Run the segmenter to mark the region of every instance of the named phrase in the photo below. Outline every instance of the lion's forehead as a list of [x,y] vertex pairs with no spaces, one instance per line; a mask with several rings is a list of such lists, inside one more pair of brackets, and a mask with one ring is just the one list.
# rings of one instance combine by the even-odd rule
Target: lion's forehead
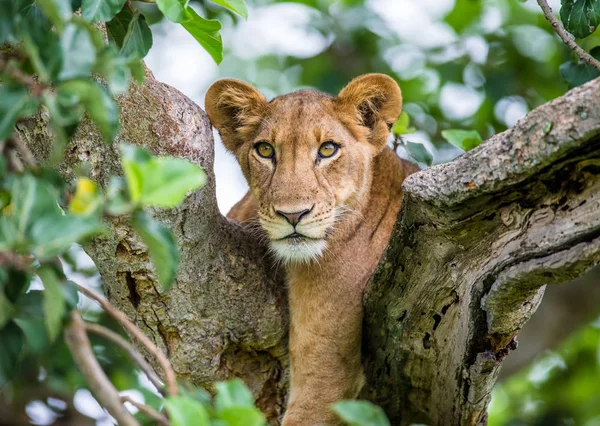
[[331,96],[311,90],[303,90],[276,98],[270,103],[261,123],[259,138],[263,138],[278,144],[301,143],[317,143],[329,139],[348,139],[351,135],[345,124],[346,116],[336,106],[334,100]]

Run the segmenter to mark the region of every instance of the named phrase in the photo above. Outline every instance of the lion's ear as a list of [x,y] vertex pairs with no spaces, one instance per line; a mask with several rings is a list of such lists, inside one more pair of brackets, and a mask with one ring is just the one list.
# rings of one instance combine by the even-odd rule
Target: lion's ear
[[387,142],[391,127],[401,114],[402,106],[402,96],[398,84],[389,76],[382,74],[366,74],[351,81],[340,93],[337,99],[346,108],[351,110],[356,115],[358,124],[368,128],[368,140],[378,148],[383,148]]
[[219,132],[226,148],[234,153],[244,142],[245,138],[260,122],[266,106],[266,101],[263,95],[250,85],[244,82],[233,79],[221,79],[211,85],[205,96],[205,108],[211,122]]

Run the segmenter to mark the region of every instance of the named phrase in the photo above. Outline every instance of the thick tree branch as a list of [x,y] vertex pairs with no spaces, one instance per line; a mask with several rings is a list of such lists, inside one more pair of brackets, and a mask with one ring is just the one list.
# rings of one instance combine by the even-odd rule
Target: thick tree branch
[[545,284],[571,281],[599,263],[600,216],[597,212],[600,205],[600,80],[595,80],[533,111],[513,128],[492,138],[481,146],[450,163],[430,168],[406,179],[403,208],[390,247],[365,297],[366,312],[365,341],[368,385],[363,395],[383,405],[395,424],[484,424],[491,389],[497,378],[503,359],[515,346],[513,339],[539,303]]
[[546,0],[537,0],[546,18],[551,24],[555,31],[566,45],[582,60],[587,63],[593,66],[600,71],[600,62],[579,46],[569,34],[557,18],[548,4]]
[[139,424],[131,414],[124,407],[117,391],[103,371],[93,352],[91,345],[86,333],[84,321],[79,312],[73,311],[71,315],[71,324],[65,331],[65,340],[72,354],[76,364],[81,373],[84,377],[90,389],[99,402],[115,419],[120,426],[139,426]]

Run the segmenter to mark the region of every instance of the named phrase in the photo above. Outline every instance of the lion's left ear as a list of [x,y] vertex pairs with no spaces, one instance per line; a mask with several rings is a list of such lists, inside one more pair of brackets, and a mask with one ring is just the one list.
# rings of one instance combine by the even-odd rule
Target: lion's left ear
[[382,74],[367,74],[353,79],[340,93],[337,99],[344,107],[355,111],[359,125],[366,127],[368,131],[368,140],[379,149],[383,148],[387,142],[391,128],[402,112],[402,97],[399,85],[389,76]]

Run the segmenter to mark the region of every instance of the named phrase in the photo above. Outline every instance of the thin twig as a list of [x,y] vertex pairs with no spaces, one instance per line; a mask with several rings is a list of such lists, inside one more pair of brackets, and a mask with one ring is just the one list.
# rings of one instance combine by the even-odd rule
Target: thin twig
[[139,424],[123,405],[119,394],[102,369],[94,354],[85,329],[85,324],[83,319],[78,311],[71,312],[71,323],[65,331],[65,339],[76,364],[90,389],[99,402],[116,420],[120,426],[139,426]]
[[600,62],[583,49],[571,38],[569,34],[554,14],[551,8],[548,4],[546,0],[537,0],[546,18],[551,24],[555,31],[563,41],[566,44],[571,48],[580,59],[600,70]]
[[170,362],[164,354],[154,344],[126,315],[111,304],[104,298],[98,295],[77,283],[78,290],[90,298],[98,302],[105,311],[115,319],[132,335],[139,341],[158,362],[163,370],[165,376],[167,387],[167,393],[170,395],[177,395],[177,386],[175,373]]
[[164,426],[172,426],[167,417],[155,410],[151,407],[147,405],[139,403],[134,400],[126,395],[121,396],[121,400],[123,403],[127,402],[131,404],[138,409],[138,410],[157,422],[158,423]]
[[39,97],[48,87],[48,86],[38,81],[34,77],[22,72],[20,69],[13,66],[10,63],[3,54],[0,54],[0,71],[4,71],[11,77],[18,82],[28,87],[28,88],[34,96]]
[[126,6],[131,13],[134,14],[135,14],[135,11],[132,6],[130,1],[128,0],[126,2]]
[[102,337],[103,338],[118,346],[128,354],[128,355],[148,377],[149,379],[160,392],[163,388],[164,384],[155,372],[152,367],[134,347],[134,346],[121,336],[109,329],[100,325],[91,323],[86,323],[85,325],[87,333],[92,333]]

